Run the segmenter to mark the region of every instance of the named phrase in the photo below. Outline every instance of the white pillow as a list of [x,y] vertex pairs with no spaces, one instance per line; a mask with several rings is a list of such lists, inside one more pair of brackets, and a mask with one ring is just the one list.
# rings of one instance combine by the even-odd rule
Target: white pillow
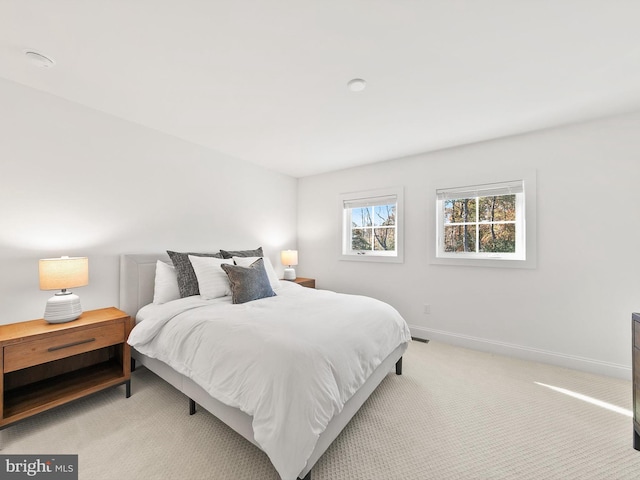
[[189,259],[195,272],[201,297],[204,299],[212,299],[222,297],[231,294],[229,279],[226,273],[221,267],[222,264],[229,264],[233,265],[232,259],[220,259],[213,257],[203,257],[188,255]]
[[177,275],[174,267],[158,260],[156,264],[155,279],[153,303],[156,304],[162,304],[180,298],[180,294],[177,279]]
[[264,266],[268,277],[270,282],[271,288],[274,290],[280,287],[280,281],[268,257],[238,257],[234,256],[233,259],[236,265],[247,267],[253,263],[260,258],[264,258]]

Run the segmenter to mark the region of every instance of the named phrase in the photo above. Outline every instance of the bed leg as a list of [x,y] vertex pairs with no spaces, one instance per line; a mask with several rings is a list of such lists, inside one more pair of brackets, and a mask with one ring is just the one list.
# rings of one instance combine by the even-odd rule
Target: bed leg
[[189,413],[190,415],[194,415],[196,412],[196,404],[194,400],[190,399],[189,400]]
[[136,362],[134,358],[131,358],[130,363],[130,368],[131,372],[134,372],[136,368]]
[[403,358],[401,356],[400,359],[397,361],[395,366],[396,370],[396,375],[402,375],[402,362]]
[[298,478],[298,480],[311,480],[311,471],[309,471],[306,476],[302,479]]

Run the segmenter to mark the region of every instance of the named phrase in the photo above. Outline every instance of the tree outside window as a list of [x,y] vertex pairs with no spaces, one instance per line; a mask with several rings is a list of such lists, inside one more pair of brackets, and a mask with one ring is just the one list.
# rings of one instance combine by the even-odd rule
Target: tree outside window
[[351,238],[352,250],[358,250],[365,251],[369,250],[380,251],[395,251],[396,225],[396,204],[387,204],[368,207],[359,207],[351,210]]
[[444,248],[446,252],[493,252],[514,253],[516,246],[516,195],[502,195],[497,196],[454,199],[448,199],[443,202],[444,212]]
[[438,239],[437,257],[448,258],[513,259],[520,260],[525,258],[525,243],[524,193],[523,180],[437,190],[437,203],[438,219],[437,223]]

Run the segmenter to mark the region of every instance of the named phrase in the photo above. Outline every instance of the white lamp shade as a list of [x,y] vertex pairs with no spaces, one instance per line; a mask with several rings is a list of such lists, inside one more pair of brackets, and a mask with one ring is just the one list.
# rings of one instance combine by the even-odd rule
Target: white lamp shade
[[281,261],[283,265],[291,266],[293,265],[297,265],[298,263],[298,254],[297,250],[286,250],[281,252]]
[[39,281],[41,290],[59,290],[84,286],[88,285],[88,257],[62,257],[60,258],[41,259],[39,262]]

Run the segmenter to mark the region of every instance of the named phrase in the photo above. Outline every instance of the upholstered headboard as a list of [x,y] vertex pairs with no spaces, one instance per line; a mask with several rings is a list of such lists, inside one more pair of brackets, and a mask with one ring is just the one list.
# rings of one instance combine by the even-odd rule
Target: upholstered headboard
[[133,254],[121,255],[120,264],[120,303],[119,308],[134,318],[140,308],[152,302],[153,300],[155,277],[155,270],[157,259],[172,264],[167,254],[162,254]]

